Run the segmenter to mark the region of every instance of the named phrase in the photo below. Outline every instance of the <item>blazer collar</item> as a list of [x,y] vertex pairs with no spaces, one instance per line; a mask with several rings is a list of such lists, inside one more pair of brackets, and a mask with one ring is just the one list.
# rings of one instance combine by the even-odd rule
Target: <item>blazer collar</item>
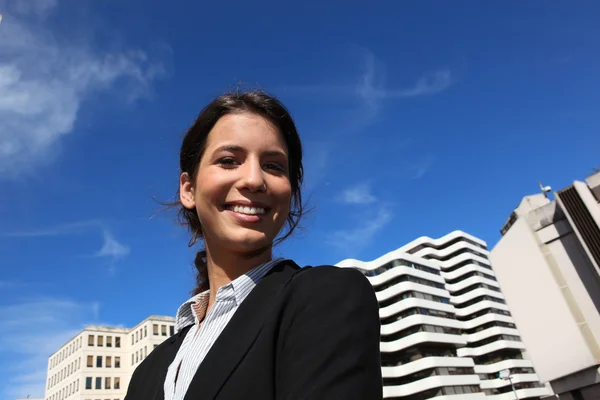
[[191,400],[197,398],[200,393],[203,399],[214,399],[228,378],[247,352],[258,335],[264,323],[269,310],[273,306],[275,298],[279,296],[287,284],[300,268],[292,260],[284,260],[272,268],[266,276],[261,280],[244,301],[231,319],[214,344],[199,367],[189,387],[184,400]]

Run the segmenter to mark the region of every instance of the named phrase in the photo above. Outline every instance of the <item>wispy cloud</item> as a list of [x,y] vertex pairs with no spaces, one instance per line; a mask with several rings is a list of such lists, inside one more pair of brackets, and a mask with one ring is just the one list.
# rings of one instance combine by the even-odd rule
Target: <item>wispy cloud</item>
[[331,84],[323,83],[299,85],[288,85],[283,88],[284,91],[294,94],[304,94],[339,97],[347,97],[352,96],[361,100],[367,112],[377,113],[385,100],[408,98],[430,95],[441,92],[449,88],[456,81],[449,68],[439,68],[425,73],[419,77],[413,85],[405,88],[393,88],[388,85],[386,79],[386,68],[383,62],[375,57],[370,50],[364,48],[363,55],[364,69],[355,82],[344,84]]
[[98,220],[84,220],[55,226],[35,229],[10,232],[4,233],[3,236],[18,237],[33,237],[56,236],[80,233],[92,229],[104,228],[104,224]]
[[[127,101],[135,101],[150,94],[153,81],[165,74],[162,63],[151,59],[147,53],[138,49],[126,49],[120,52],[99,53],[81,39],[77,42],[54,35],[46,26],[44,14],[61,12],[58,0],[24,0],[12,1],[0,0],[3,18],[0,28],[0,117],[0,178],[14,178],[52,160],[58,154],[60,139],[73,131],[83,101],[98,92],[118,88]],[[70,32],[80,39],[86,36],[80,32]]]
[[117,259],[122,257],[128,255],[130,251],[129,247],[118,242],[108,230],[104,230],[103,234],[104,242],[102,248],[94,255],[97,257],[108,257],[113,259]]
[[341,194],[339,200],[347,204],[368,204],[373,203],[377,201],[376,197],[371,193],[371,186],[367,183],[361,183],[345,189]]
[[0,364],[3,378],[0,382],[0,398],[10,398],[43,397],[44,392],[48,357],[83,328],[87,324],[97,322],[98,315],[94,315],[94,309],[98,307],[98,303],[85,303],[62,299],[42,297],[7,305],[0,305],[0,318],[3,322],[0,326],[0,353],[3,360]]
[[370,244],[372,238],[391,222],[393,217],[393,213],[389,207],[382,205],[376,209],[376,214],[363,217],[362,219],[364,222],[353,228],[338,230],[328,235],[327,243],[342,251],[347,258],[357,254]]
[[115,262],[120,259],[128,255],[131,251],[130,247],[120,242],[116,239],[106,223],[100,220],[83,220],[54,226],[18,231],[0,233],[0,236],[19,238],[28,238],[65,236],[85,234],[94,234],[98,232],[102,233],[103,242],[99,250],[88,256],[102,258],[107,258],[111,260],[110,268],[110,272],[115,272]]
[[412,179],[420,179],[426,175],[434,164],[435,158],[429,154],[411,167],[411,171],[413,172]]
[[326,243],[341,251],[345,257],[356,255],[369,245],[374,236],[380,232],[393,218],[393,214],[391,204],[383,202],[372,193],[369,183],[365,182],[360,182],[343,190],[338,200],[349,205],[364,205],[369,204],[369,207],[360,207],[358,212],[355,210],[349,214],[355,217],[350,222],[352,227],[336,230],[327,234]]

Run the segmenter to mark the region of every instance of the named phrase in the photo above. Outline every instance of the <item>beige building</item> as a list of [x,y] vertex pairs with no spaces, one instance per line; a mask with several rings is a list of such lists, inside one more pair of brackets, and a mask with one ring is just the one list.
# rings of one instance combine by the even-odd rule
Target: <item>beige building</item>
[[156,347],[174,333],[175,318],[171,317],[152,315],[131,329],[127,328],[100,326],[89,326],[84,329],[49,357],[46,387],[45,400],[123,400],[132,374],[139,363]]
[[552,201],[547,195],[551,188],[543,188],[543,193],[525,197],[512,213],[501,231],[503,236],[491,252],[490,258],[508,305],[518,326],[530,357],[541,380],[549,383],[562,400],[583,400],[600,399],[600,171],[587,178],[586,182],[576,181],[570,186],[555,193]]

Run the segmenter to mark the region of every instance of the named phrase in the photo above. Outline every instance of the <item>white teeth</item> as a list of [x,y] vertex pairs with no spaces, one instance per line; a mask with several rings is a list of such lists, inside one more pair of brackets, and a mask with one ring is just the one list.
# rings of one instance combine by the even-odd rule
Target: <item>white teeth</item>
[[250,215],[258,215],[266,213],[264,208],[252,207],[236,205],[234,205],[227,208],[237,213],[240,213]]

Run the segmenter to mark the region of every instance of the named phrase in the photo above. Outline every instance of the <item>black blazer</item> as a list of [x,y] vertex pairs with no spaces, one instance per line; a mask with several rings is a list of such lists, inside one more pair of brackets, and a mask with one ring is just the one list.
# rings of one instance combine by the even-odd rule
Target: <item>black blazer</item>
[[[292,399],[355,400],[378,400],[383,398],[380,356],[380,324],[378,306],[374,290],[366,278],[356,270],[328,266],[299,268],[293,261],[286,260],[275,266],[257,285],[243,302],[204,359],[190,385],[184,400],[226,399],[275,400]],[[190,328],[186,328],[165,341],[150,353],[133,374],[125,400],[164,400],[163,386],[167,370]]]

